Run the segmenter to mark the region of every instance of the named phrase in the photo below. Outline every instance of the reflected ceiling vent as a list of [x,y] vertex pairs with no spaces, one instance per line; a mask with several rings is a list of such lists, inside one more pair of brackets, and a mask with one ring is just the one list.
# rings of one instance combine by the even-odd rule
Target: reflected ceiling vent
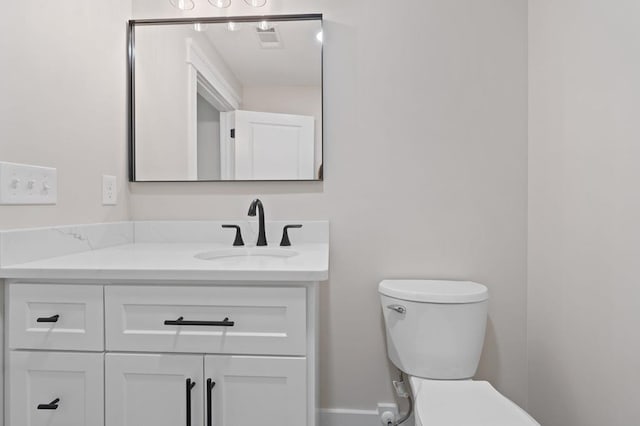
[[265,25],[261,25],[255,29],[257,33],[261,48],[266,49],[275,49],[282,48],[282,44],[280,39],[280,35],[275,27]]

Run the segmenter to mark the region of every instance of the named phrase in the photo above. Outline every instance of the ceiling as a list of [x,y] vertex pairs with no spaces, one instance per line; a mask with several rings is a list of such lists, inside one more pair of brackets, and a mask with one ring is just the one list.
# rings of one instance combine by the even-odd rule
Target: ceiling
[[322,44],[316,37],[321,30],[321,21],[287,21],[268,24],[275,28],[281,43],[280,48],[262,48],[257,31],[257,23],[236,23],[237,31],[230,31],[226,23],[222,24],[206,24],[205,32],[212,44],[243,86],[321,86],[321,58]]

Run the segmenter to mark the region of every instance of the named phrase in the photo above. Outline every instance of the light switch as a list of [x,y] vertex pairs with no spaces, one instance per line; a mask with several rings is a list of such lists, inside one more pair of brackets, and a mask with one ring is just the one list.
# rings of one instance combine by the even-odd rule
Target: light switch
[[57,170],[53,168],[5,162],[0,162],[0,204],[9,205],[46,204],[57,204]]

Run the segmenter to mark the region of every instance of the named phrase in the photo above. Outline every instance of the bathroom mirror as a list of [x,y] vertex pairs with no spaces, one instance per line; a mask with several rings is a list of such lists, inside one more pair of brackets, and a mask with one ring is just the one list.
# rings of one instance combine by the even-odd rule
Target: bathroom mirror
[[129,21],[130,181],[229,181],[322,180],[323,156],[322,135],[322,14],[293,15]]

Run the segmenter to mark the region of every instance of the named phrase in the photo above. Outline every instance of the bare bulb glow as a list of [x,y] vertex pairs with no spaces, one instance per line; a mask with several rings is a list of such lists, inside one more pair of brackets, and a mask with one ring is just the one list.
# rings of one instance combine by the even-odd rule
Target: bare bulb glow
[[193,0],[170,0],[170,4],[174,7],[180,10],[191,10],[195,8],[195,4]]
[[316,34],[316,38],[321,44],[323,41],[323,32],[322,30],[320,31]]
[[268,22],[266,21],[262,21],[258,23],[258,28],[261,30],[265,31],[270,29],[270,26]]
[[231,4],[231,0],[209,0],[209,3],[214,6],[218,8],[226,8],[230,6]]
[[267,0],[244,0],[246,4],[247,4],[253,7],[262,7],[266,4]]

